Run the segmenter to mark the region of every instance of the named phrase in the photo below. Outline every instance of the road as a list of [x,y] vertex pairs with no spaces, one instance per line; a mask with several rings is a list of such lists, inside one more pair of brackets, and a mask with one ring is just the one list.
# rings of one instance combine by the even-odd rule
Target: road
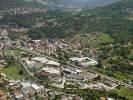
[[133,90],[133,85],[128,84],[119,80],[116,79],[103,74],[99,73],[98,73],[101,77],[112,81],[114,82],[118,82],[116,83],[126,86],[124,87],[132,88]]
[[[129,88],[132,88],[133,90],[133,85],[131,85],[119,80],[112,77],[110,77],[106,75],[99,73],[95,71],[91,71],[95,73],[96,73],[102,77],[100,78],[104,78],[112,81],[114,82],[118,82],[117,83]],[[80,68],[78,69],[82,68],[74,65],[70,65],[76,68]]]
[[31,73],[27,67],[27,65],[21,61],[19,61],[19,62],[27,72],[28,74],[34,78],[36,77],[32,74],[34,73]]
[[53,60],[58,62],[58,60],[53,58],[39,53],[29,50],[27,49],[29,48],[17,47],[16,48],[26,52],[28,52],[35,55],[47,58],[48,59]]

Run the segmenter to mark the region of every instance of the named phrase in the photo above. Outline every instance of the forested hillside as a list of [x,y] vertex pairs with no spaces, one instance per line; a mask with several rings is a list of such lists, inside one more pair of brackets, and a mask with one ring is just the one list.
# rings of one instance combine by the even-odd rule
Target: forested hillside
[[5,9],[11,8],[22,7],[39,7],[42,5],[36,2],[27,2],[23,0],[0,0],[0,10]]
[[84,7],[91,8],[95,8],[95,7],[107,5],[115,2],[119,0],[47,0],[49,1],[56,5],[60,5],[64,7],[69,8],[69,7],[72,8],[80,8]]
[[[20,27],[27,27],[31,29],[27,34],[32,38],[36,39],[45,37],[54,38],[60,38],[77,34],[81,33],[82,34],[93,32],[93,31],[102,32],[109,34],[115,39],[118,41],[133,41],[133,0],[123,0],[119,2],[112,4],[108,6],[95,9],[89,10],[85,8],[84,9],[82,12],[70,12],[59,10],[50,10],[46,13],[37,13],[25,15],[5,15],[3,19],[0,20],[0,23],[3,24],[7,24],[11,23],[19,26]],[[46,23],[41,27],[37,27],[36,29],[36,24],[40,24],[41,23]]]
[[[53,16],[48,18],[51,19],[55,19],[55,20],[51,22],[42,28],[38,29],[37,29],[41,34],[43,33],[46,35],[44,36],[53,37],[65,36],[67,35],[79,33],[88,33],[94,31],[102,32],[110,34],[112,37],[119,41],[124,41],[133,40],[133,19],[132,21],[133,15],[133,1],[131,0],[123,0],[123,1],[113,4],[109,6],[104,7],[92,10],[89,10],[89,11],[86,9],[83,11],[75,14],[68,12],[57,11],[49,12],[47,16],[46,14],[45,17],[48,16]],[[37,32],[34,30],[33,30],[27,34],[29,34],[29,36],[34,37],[34,31]],[[56,23],[56,25],[53,24]]]

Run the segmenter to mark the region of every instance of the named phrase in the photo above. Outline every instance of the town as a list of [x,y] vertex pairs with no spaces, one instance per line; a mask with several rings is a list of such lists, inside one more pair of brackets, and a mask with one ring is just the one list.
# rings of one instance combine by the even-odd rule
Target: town
[[[72,43],[71,45],[64,42],[58,41],[51,41],[51,42],[40,40],[35,40],[19,41],[21,40],[12,41],[8,36],[8,31],[4,30],[1,29],[1,43],[0,41],[1,49],[0,68],[5,69],[9,62],[10,63],[17,63],[21,68],[19,69],[21,69],[18,74],[22,75],[26,74],[27,78],[18,78],[18,79],[11,76],[3,72],[1,72],[1,85],[5,87],[9,92],[5,93],[1,89],[1,95],[0,93],[1,98],[4,98],[1,100],[7,100],[7,98],[11,99],[20,100],[30,98],[34,99],[35,98],[41,98],[38,100],[48,100],[48,99],[52,100],[56,98],[60,98],[60,100],[84,100],[79,96],[75,94],[66,94],[64,90],[72,90],[70,89],[75,88],[84,89],[88,89],[86,88],[103,91],[111,91],[115,89],[120,86],[124,86],[126,87],[133,88],[133,86],[131,85],[111,77],[95,72],[86,70],[89,66],[92,67],[98,65],[97,57],[92,55],[83,55],[82,51],[75,50],[79,47],[73,47],[76,49],[72,51],[75,52],[73,51],[77,52],[67,60],[67,61],[62,63],[59,59],[55,59],[57,58],[51,55],[56,54],[58,54],[58,49],[62,50],[66,50],[71,47],[72,47]],[[105,99],[110,100],[115,100],[112,98],[108,97]]]
[[133,30],[133,0],[0,0],[0,100],[133,100]]

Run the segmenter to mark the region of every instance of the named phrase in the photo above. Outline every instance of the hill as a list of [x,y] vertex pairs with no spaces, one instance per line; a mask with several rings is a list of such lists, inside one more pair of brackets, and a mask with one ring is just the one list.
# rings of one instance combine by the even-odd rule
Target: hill
[[[39,33],[43,33],[46,35],[44,36],[53,37],[60,37],[68,35],[68,36],[73,34],[80,33],[89,33],[93,31],[108,33],[109,34],[118,41],[128,41],[133,40],[133,33],[133,13],[132,15],[133,9],[133,1],[131,0],[124,0],[110,5],[108,6],[90,10],[86,9],[83,10],[83,11],[75,13],[74,12],[70,12],[56,11],[51,11],[44,17],[49,16],[51,16],[51,18],[49,17],[48,19],[54,19],[54,20],[48,24],[42,28],[36,30],[42,31]],[[30,34],[32,36],[31,34],[35,33],[32,31],[34,33],[27,33]],[[56,23],[56,25],[53,24]]]
[[106,5],[113,3],[119,0],[48,0],[51,2],[55,5],[62,7],[69,8],[81,8],[85,7],[89,8],[93,8]]
[[[27,27],[31,29],[27,34],[32,38],[36,39],[41,38],[47,37],[50,38],[63,38],[67,36],[71,36],[75,34],[83,34],[93,32],[101,32],[109,34],[117,41],[121,41],[121,42],[125,41],[125,42],[129,41],[133,41],[133,12],[133,1],[131,0],[123,0],[116,3],[114,3],[110,5],[94,9],[89,9],[85,8],[81,11],[75,12],[64,11],[60,9],[56,10],[50,10],[46,13],[36,13],[25,15],[5,15],[3,19],[0,20],[0,24],[7,24],[8,26],[8,23],[17,25],[20,27]],[[42,27],[35,27],[39,24],[42,24],[43,23]]]
[[0,0],[0,10],[12,8],[21,7],[40,7],[41,6],[42,8],[42,4],[35,2],[28,2],[24,0]]

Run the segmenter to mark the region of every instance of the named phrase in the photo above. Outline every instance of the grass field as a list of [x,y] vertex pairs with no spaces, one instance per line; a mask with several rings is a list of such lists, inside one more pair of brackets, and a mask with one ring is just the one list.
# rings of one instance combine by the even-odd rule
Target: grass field
[[123,88],[119,90],[118,93],[119,95],[126,98],[130,100],[133,100],[133,90],[128,88]]
[[21,56],[21,51],[17,50],[5,50],[5,54],[8,56]]
[[15,64],[12,64],[6,68],[2,69],[0,69],[0,72],[3,73],[4,73],[8,76],[14,79],[24,79],[25,78],[24,75],[20,75],[19,72],[21,69],[21,67],[17,64],[13,63]]
[[107,34],[101,34],[99,37],[100,42],[103,43],[110,42],[114,42],[114,39],[110,38],[112,37]]
[[[122,80],[132,79],[133,74],[121,72],[120,71],[116,71],[111,73],[113,75],[110,77],[113,77],[119,80],[124,81]],[[91,68],[87,69],[90,70],[98,72],[103,74],[108,75],[109,71],[102,68],[92,67],[94,68],[89,69]]]
[[[21,57],[22,53],[21,52],[23,51],[19,50],[15,49],[16,50],[7,49],[9,50],[4,50],[4,51],[7,57],[8,56],[12,56]],[[2,55],[2,51],[0,51],[0,55]]]

